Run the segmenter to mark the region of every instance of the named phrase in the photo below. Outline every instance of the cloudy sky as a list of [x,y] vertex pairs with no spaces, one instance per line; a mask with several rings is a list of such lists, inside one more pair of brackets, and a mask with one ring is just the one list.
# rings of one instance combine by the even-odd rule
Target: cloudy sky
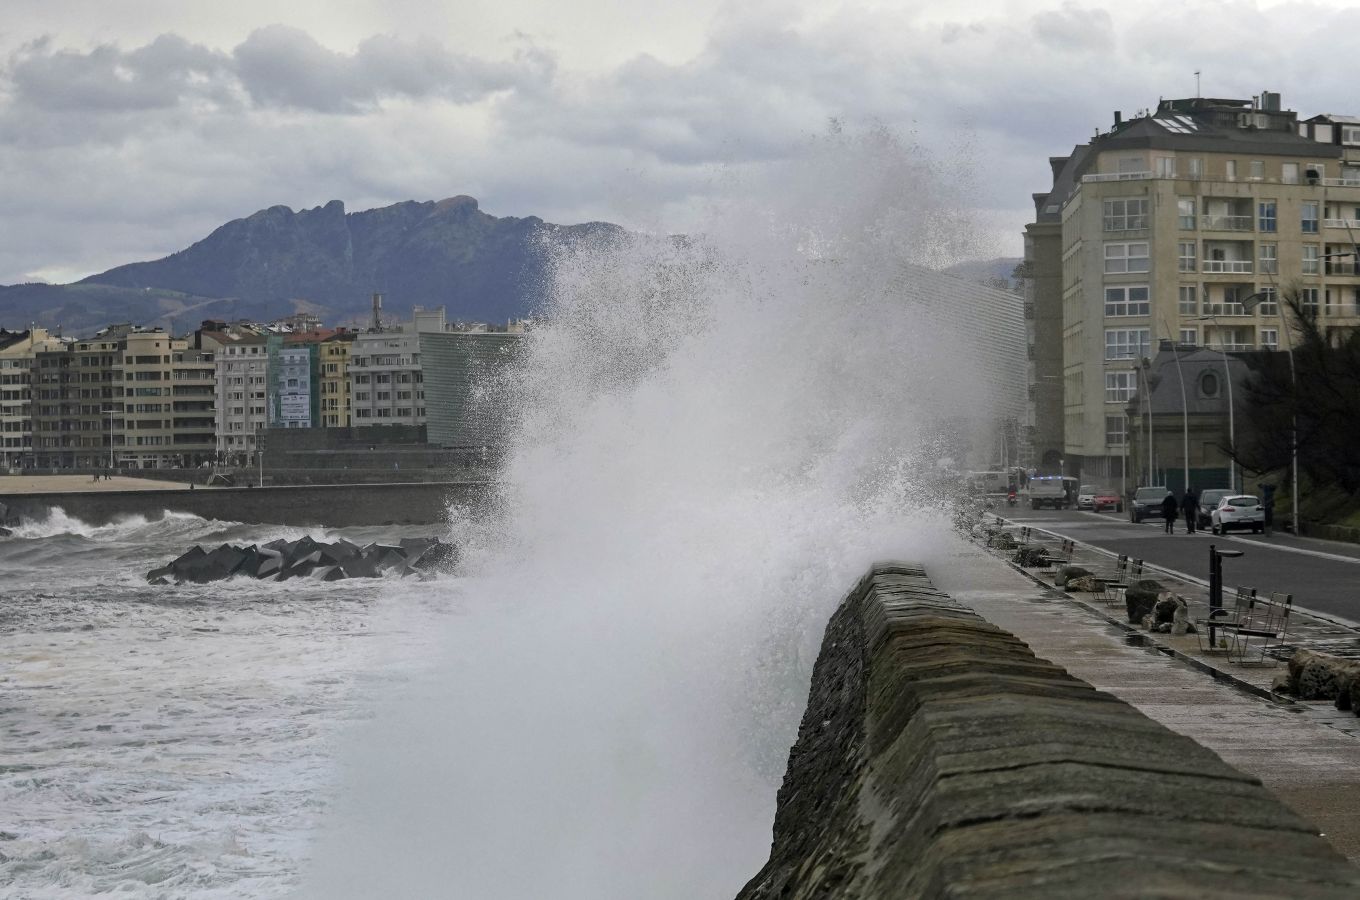
[[1114,108],[1130,114],[1164,96],[1193,96],[1199,68],[1206,96],[1247,97],[1270,88],[1301,113],[1360,113],[1353,72],[1360,30],[1346,2],[1158,0],[1118,4],[1057,0],[851,0],[844,2],[673,0],[639,4],[607,0],[232,0],[3,0],[0,22],[0,282],[62,281],[180,249],[223,222],[275,203],[303,209],[341,198],[352,211],[397,201],[471,194],[495,215],[538,215],[557,223],[603,219],[638,228],[686,230],[723,173],[785,157],[834,118],[850,125],[883,123],[929,148],[946,170],[954,169],[994,255],[1017,255],[1032,193],[1047,186],[1047,160],[1108,125]]

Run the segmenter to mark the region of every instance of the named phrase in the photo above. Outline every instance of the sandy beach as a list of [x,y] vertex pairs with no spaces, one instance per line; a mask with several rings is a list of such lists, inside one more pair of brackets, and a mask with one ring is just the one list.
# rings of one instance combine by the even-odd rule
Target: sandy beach
[[184,483],[120,476],[95,480],[88,475],[0,475],[0,495],[60,492],[89,492],[93,491],[108,492],[161,490],[172,491],[188,490],[189,485]]

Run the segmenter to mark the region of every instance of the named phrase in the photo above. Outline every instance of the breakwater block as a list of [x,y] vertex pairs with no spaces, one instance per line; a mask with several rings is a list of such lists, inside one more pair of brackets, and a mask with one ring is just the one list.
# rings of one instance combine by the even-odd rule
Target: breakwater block
[[421,577],[452,570],[459,558],[455,545],[433,538],[404,539],[397,545],[370,544],[362,548],[345,540],[327,543],[305,536],[295,541],[276,540],[260,546],[237,546],[225,544],[209,550],[196,545],[164,566],[146,573],[150,584],[209,583],[235,577],[249,577],[257,580],[284,581],[298,578],[331,581],[353,578]]
[[935,589],[922,569],[904,564],[879,564],[856,585],[831,619],[814,669],[807,706],[778,795],[770,859],[738,895],[738,900],[897,900],[903,898],[1289,897],[1338,898],[1360,897],[1360,872],[1255,778],[1236,770],[1210,751],[1032,653],[1026,644]]

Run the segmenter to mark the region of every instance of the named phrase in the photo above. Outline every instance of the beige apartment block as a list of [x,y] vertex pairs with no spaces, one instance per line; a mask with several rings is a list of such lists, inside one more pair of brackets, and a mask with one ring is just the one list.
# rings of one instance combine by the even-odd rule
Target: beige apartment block
[[215,454],[214,427],[214,396],[215,366],[213,353],[191,348],[187,339],[174,339],[162,330],[134,331],[126,335],[121,345],[122,363],[115,366],[114,384],[121,383],[121,398],[115,398],[116,420],[121,414],[121,432],[114,435],[115,453],[120,467],[145,469],[196,466],[212,460]]
[[33,372],[38,354],[60,350],[65,346],[64,340],[53,336],[45,329],[34,327],[22,332],[9,332],[0,330],[0,472],[32,467],[35,463],[33,444]]
[[[1265,302],[1248,314],[1241,300],[1295,288],[1331,331],[1360,327],[1360,287],[1354,243],[1360,239],[1360,120],[1321,115],[1300,123],[1295,112],[1281,109],[1278,94],[1265,93],[1252,100],[1187,99],[1162,101],[1157,108],[1124,121],[1117,112],[1113,128],[1052,162],[1054,185],[1048,193],[1035,195],[1036,219],[1027,229],[1026,266],[1034,334],[1031,353],[1049,365],[1043,373],[1034,373],[1031,394],[1036,399],[1036,447],[1062,447],[1057,467],[1048,455],[1048,469],[1119,484],[1129,426],[1128,403],[1138,393],[1142,359],[1156,356],[1159,346],[1211,348],[1231,354],[1276,350],[1287,344],[1277,303]],[[1052,395],[1052,347],[1060,346],[1062,417],[1039,415],[1039,400]],[[1166,449],[1167,467],[1178,466],[1173,448]]]
[[352,401],[349,371],[351,354],[356,336],[354,332],[340,332],[321,342],[319,346],[320,358],[320,414],[322,427],[350,427],[352,423]]

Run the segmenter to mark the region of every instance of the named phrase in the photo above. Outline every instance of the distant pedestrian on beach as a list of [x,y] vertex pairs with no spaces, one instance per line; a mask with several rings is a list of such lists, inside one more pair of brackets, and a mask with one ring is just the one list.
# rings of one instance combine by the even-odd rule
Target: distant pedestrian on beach
[[1198,503],[1200,498],[1193,488],[1187,488],[1183,496],[1182,505],[1182,510],[1186,521],[1187,533],[1192,534],[1196,533]]
[[1172,492],[1168,491],[1161,504],[1162,512],[1164,520],[1164,530],[1166,534],[1174,534],[1174,526],[1177,516],[1178,504]]

